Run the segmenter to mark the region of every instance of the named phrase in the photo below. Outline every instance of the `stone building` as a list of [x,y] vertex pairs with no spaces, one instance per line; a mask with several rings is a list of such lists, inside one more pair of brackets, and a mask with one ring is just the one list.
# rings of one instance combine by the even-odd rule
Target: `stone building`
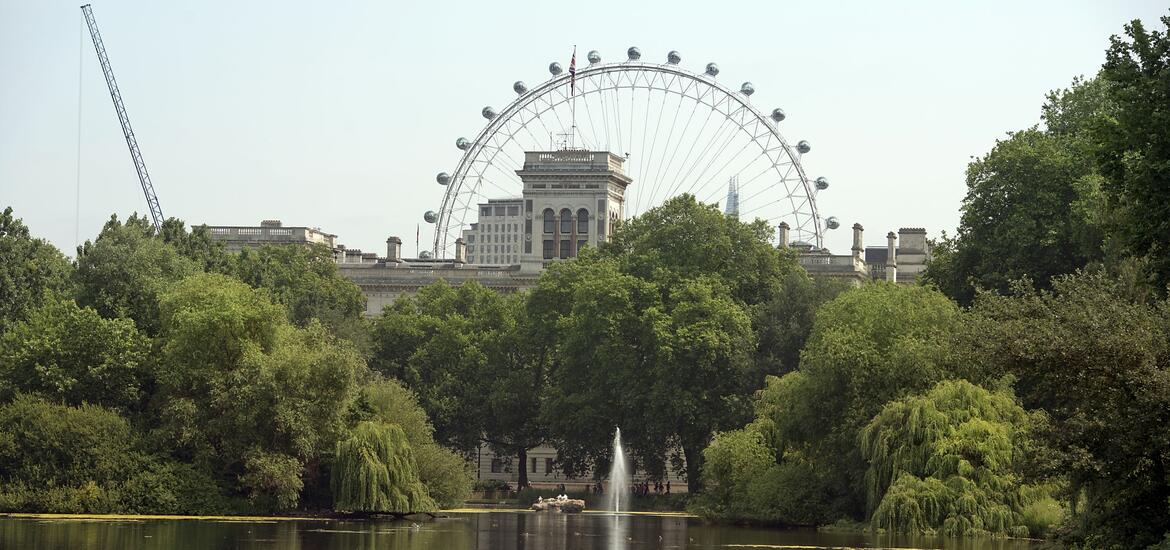
[[887,245],[883,247],[866,247],[864,260],[869,268],[872,280],[890,280],[902,283],[915,283],[925,270],[927,262],[931,256],[931,248],[924,228],[900,228],[895,236],[894,232],[887,233]]
[[632,181],[623,171],[624,158],[605,151],[562,150],[541,152],[526,152],[524,166],[517,172],[523,183],[524,214],[522,268],[526,272],[538,272],[551,261],[575,257],[580,249],[605,241],[617,221],[624,218],[624,197],[626,188]]
[[[473,280],[504,293],[532,289],[542,269],[552,262],[575,257],[582,248],[606,241],[618,221],[624,219],[624,199],[627,187],[634,182],[624,173],[624,158],[606,151],[564,150],[526,152],[523,167],[516,171],[523,184],[522,197],[491,199],[478,205],[476,221],[460,233],[453,259],[403,258],[401,241],[397,236],[387,239],[386,255],[349,249],[339,243],[336,236],[308,227],[284,227],[276,220],[263,221],[259,227],[233,226],[211,226],[212,238],[225,242],[231,251],[268,244],[322,244],[332,249],[341,274],[358,284],[367,299],[367,315],[376,315],[395,300],[441,279],[455,286]],[[793,249],[800,264],[814,277],[845,280],[857,285],[892,275],[900,283],[914,283],[931,255],[924,228],[903,228],[887,235],[887,247],[865,247],[861,224],[854,224],[851,254],[837,255],[808,243],[790,241],[788,224],[778,225],[780,247]]]
[[253,248],[273,244],[321,244],[337,252],[339,246],[336,235],[322,232],[319,228],[299,227],[285,227],[280,220],[263,220],[259,226],[207,226],[212,239],[224,243],[229,252],[238,252],[245,248]]
[[518,265],[522,251],[524,219],[521,215],[523,204],[523,198],[489,199],[487,203],[479,203],[478,208],[478,221],[462,232],[467,254],[467,263],[475,263],[498,265]]

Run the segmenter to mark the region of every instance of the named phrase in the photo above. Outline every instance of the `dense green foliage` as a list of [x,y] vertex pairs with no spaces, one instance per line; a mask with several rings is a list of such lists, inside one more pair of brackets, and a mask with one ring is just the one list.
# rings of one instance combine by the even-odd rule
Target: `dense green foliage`
[[168,220],[159,236],[145,219],[112,220],[79,251],[75,267],[5,210],[0,230],[0,510],[232,512],[321,508],[366,512],[409,512],[456,505],[471,489],[465,456],[484,447],[521,461],[519,484],[527,485],[527,451],[546,442],[559,449],[556,465],[563,473],[604,476],[618,425],[639,474],[661,478],[669,464],[687,473],[693,510],[715,519],[802,525],[857,521],[890,532],[1055,536],[1088,549],[1164,546],[1170,541],[1170,242],[1170,39],[1135,22],[1113,41],[1100,75],[1048,95],[1041,126],[1011,133],[968,167],[960,230],[936,244],[924,287],[871,283],[855,288],[809,278],[789,252],[773,248],[766,222],[744,223],[684,194],[616,227],[611,241],[546,269],[531,292],[504,296],[477,284],[435,284],[397,302],[371,323],[362,319],[363,299],[320,248],[267,248],[229,257],[203,229]]
[[1017,474],[1019,462],[1026,459],[1032,421],[1008,391],[990,392],[968,381],[943,381],[926,393],[891,402],[860,432],[859,447],[869,466],[866,476],[869,509],[874,527],[903,532],[938,532],[950,536],[993,533],[998,534],[1029,535],[1024,519],[1024,509],[1046,495],[1043,491],[1023,485]]
[[481,444],[487,444],[504,456],[518,455],[526,461],[526,452],[544,441],[544,429],[539,417],[540,405],[546,384],[543,372],[547,361],[527,344],[532,325],[524,318],[524,300],[518,296],[502,296],[476,283],[468,283],[455,288],[441,282],[420,290],[417,295],[401,299],[375,321],[373,367],[387,376],[396,377],[413,390],[433,423],[438,441],[469,454]]
[[32,237],[28,229],[20,219],[14,217],[12,207],[6,207],[0,215],[0,335],[4,332],[9,324],[22,319],[32,310],[41,305],[49,294],[68,294],[71,290],[71,280],[72,268],[63,254],[50,244],[41,239]]
[[1113,116],[1102,118],[1094,129],[1096,157],[1107,183],[1103,188],[1117,222],[1113,226],[1116,244],[1129,255],[1147,258],[1154,287],[1163,293],[1170,283],[1170,131],[1170,62],[1170,15],[1161,17],[1162,31],[1147,31],[1139,19],[1125,26],[1125,37],[1113,37],[1099,78],[1109,83],[1110,97],[1117,107]]
[[1103,257],[1102,239],[1105,221],[1102,210],[1101,181],[1087,136],[1094,122],[1113,110],[1106,81],[1097,79],[1088,81],[1075,80],[1070,89],[1052,92],[1043,108],[1046,130],[1035,127],[1009,134],[1008,139],[997,142],[992,151],[970,163],[967,170],[968,195],[964,198],[958,234],[952,239],[944,239],[936,249],[926,277],[948,295],[965,305],[972,301],[978,288],[1005,292],[1013,281],[1026,276],[1045,287],[1053,276],[1071,272]]
[[311,319],[316,319],[330,328],[332,333],[365,344],[361,316],[365,308],[365,300],[356,284],[338,275],[338,267],[332,258],[332,252],[323,245],[316,244],[308,247],[292,246],[275,246],[244,250],[234,259],[233,274],[253,287],[268,290],[275,301],[285,306],[291,323],[304,327]]
[[414,453],[418,469],[419,479],[426,488],[428,495],[439,507],[450,508],[462,503],[471,490],[472,478],[467,464],[459,453],[435,443],[433,437],[433,430],[426,413],[419,404],[415,395],[393,379],[373,380],[361,387],[356,409],[361,418],[397,426],[402,429]]
[[1148,302],[1130,299],[1122,282],[1101,272],[1056,278],[1051,290],[1039,291],[1021,285],[1013,296],[984,295],[976,303],[964,328],[956,334],[955,348],[963,351],[962,363],[995,375],[1009,374],[1017,378],[1016,389],[1024,407],[1047,411],[1052,426],[1041,433],[1049,448],[1057,451],[1041,464],[1040,474],[1069,481],[1067,500],[1077,506],[1081,523],[1074,531],[1107,535],[1106,540],[1152,544],[1170,530],[1170,479],[1166,474],[1170,469],[1170,390],[1170,301]]
[[864,461],[855,442],[859,432],[887,402],[924,390],[948,376],[946,350],[941,337],[954,328],[959,320],[959,309],[941,294],[923,287],[908,287],[879,282],[840,295],[818,311],[812,335],[805,347],[799,369],[778,380],[771,380],[761,396],[760,417],[767,420],[778,457],[793,452],[813,465],[826,485],[820,491],[826,508],[836,517],[822,518],[828,522],[842,516],[860,516],[864,508]]
[[222,496],[214,480],[204,473],[188,465],[148,453],[126,419],[113,411],[95,405],[67,406],[54,404],[29,396],[19,396],[0,407],[0,511],[63,512],[115,512],[208,514],[229,511],[232,504]]
[[337,443],[336,457],[332,475],[332,487],[335,507],[339,510],[377,512],[417,512],[430,511],[434,506],[418,476],[413,451],[403,430],[396,425],[377,422],[362,422],[354,428],[348,438]]
[[0,338],[0,400],[12,399],[16,393],[38,394],[54,401],[75,405],[86,403],[101,405],[125,411],[141,410],[145,396],[144,387],[151,374],[150,339],[137,331],[133,322],[127,319],[104,319],[91,308],[81,308],[72,300],[50,297],[44,305],[29,312],[26,319],[15,323]]
[[8,209],[3,216],[1,287],[6,299],[0,329],[0,507],[7,511],[198,513],[244,513],[333,507],[330,483],[338,442],[349,439],[358,423],[369,420],[410,434],[410,461],[384,465],[417,479],[411,491],[422,491],[420,501],[455,506],[469,493],[470,482],[461,456],[435,444],[427,417],[410,393],[370,371],[355,343],[366,342],[362,295],[316,250],[294,248],[258,251],[241,258],[227,255],[201,227],[188,232],[180,220],[167,220],[160,237],[146,219],[132,216],[124,224],[112,217],[96,240],[81,247],[75,269],[51,246],[32,237]]
[[85,242],[78,250],[76,277],[78,284],[77,300],[80,305],[92,307],[105,318],[125,317],[133,320],[140,330],[151,336],[157,335],[159,331],[158,297],[177,281],[201,271],[200,266],[155,237],[153,225],[148,218],[133,215],[123,223],[114,216],[105,224],[96,240]]

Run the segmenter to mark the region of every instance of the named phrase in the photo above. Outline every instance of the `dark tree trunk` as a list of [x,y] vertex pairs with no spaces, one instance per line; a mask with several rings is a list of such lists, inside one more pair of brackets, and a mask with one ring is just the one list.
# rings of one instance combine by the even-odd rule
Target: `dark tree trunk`
[[683,444],[683,451],[686,462],[686,470],[688,487],[688,491],[693,494],[701,490],[702,449],[693,444]]
[[522,447],[518,449],[519,467],[517,489],[522,489],[528,487],[528,461],[527,448]]

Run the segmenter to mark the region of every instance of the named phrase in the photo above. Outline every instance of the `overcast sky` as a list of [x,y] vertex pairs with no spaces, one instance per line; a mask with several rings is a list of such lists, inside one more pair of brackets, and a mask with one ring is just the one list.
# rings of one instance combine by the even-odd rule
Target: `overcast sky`
[[[1164,1],[824,2],[709,2],[619,1],[565,2],[98,2],[94,12],[164,212],[193,224],[252,225],[270,217],[335,233],[347,246],[383,253],[387,235],[401,235],[412,255],[414,234],[425,210],[438,208],[443,193],[433,174],[452,170],[460,158],[453,139],[477,134],[485,122],[478,112],[485,104],[501,108],[514,98],[512,81],[541,82],[552,60],[566,65],[573,43],[617,61],[629,46],[639,46],[648,61],[679,49],[685,66],[700,72],[707,61],[717,61],[727,82],[753,81],[761,107],[782,106],[789,115],[782,129],[789,141],[808,139],[815,149],[802,162],[811,175],[827,175],[834,185],[817,199],[821,214],[839,216],[843,227],[825,241],[837,253],[848,252],[850,224],[863,223],[868,245],[883,245],[886,231],[921,225],[933,236],[957,226],[967,161],[988,151],[1007,132],[1037,124],[1044,93],[1098,70],[1110,37],[1135,17],[1158,29],[1157,17],[1169,13]],[[95,235],[109,215],[148,211],[76,2],[0,0],[0,207],[10,204],[32,229],[72,256],[78,230],[82,241]],[[75,223],[80,100],[80,217]],[[432,233],[423,223],[424,244]]]

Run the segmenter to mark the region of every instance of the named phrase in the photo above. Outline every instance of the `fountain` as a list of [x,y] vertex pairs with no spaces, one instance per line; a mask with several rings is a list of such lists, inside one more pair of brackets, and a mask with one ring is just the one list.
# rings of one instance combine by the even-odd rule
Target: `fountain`
[[616,428],[613,444],[612,464],[609,479],[609,509],[613,514],[621,513],[629,488],[629,478],[626,460],[621,442],[621,433],[620,428]]

